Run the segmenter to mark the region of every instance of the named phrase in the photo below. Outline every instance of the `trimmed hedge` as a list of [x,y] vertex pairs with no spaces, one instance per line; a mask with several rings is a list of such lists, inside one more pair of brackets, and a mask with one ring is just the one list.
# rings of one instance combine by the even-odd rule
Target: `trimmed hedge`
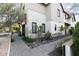
[[75,26],[75,27],[73,35],[74,40],[73,41],[74,43],[73,48],[72,48],[75,54],[75,55],[79,56],[79,22],[77,22]]

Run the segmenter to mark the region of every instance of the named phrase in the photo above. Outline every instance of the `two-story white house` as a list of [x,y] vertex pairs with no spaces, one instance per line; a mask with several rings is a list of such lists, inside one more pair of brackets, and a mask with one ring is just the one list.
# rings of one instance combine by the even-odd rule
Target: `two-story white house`
[[76,21],[75,14],[67,12],[68,11],[64,11],[66,10],[64,9],[62,4],[60,3],[61,6],[65,17],[64,20],[64,27],[68,29],[65,30],[65,34],[67,32],[68,34],[69,30],[69,28],[70,30],[72,26],[74,29]]
[[[65,26],[65,16],[66,18],[65,13],[67,16],[69,20],[70,15],[66,12],[65,12],[61,3],[54,3],[56,4],[52,3],[48,4],[50,3],[47,4],[43,3],[27,3],[26,2],[25,7],[26,20],[23,26],[24,27],[25,27],[23,31],[25,31],[25,36],[28,36],[33,38],[37,38],[37,33],[39,28],[38,27],[42,26],[42,33],[45,33],[49,31],[52,35],[53,34],[61,33],[60,28],[61,26]],[[64,31],[63,32],[64,34]]]
[[47,22],[46,26],[47,24],[46,29],[46,30],[51,32],[53,34],[62,32],[60,30],[61,25],[64,26],[64,19],[65,17],[62,9],[60,4],[55,4],[57,3],[53,4],[55,3],[51,4],[48,6],[47,7],[47,13],[46,11],[47,15],[46,13],[47,20],[46,18],[47,21],[46,24]]
[[44,30],[43,32],[45,33],[45,29],[46,25],[45,27],[46,21],[46,7],[44,5],[36,3],[27,3],[26,2],[25,7],[26,19],[27,17],[26,21],[25,28],[25,36],[29,36],[33,38],[36,38],[37,36],[38,27],[41,26],[43,26]]

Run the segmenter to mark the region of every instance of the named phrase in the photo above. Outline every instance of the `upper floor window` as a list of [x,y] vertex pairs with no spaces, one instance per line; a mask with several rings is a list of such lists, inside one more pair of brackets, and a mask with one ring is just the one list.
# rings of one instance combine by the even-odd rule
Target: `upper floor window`
[[57,16],[60,17],[60,9],[57,9]]
[[32,22],[32,33],[36,33],[37,31],[37,23],[36,22]]

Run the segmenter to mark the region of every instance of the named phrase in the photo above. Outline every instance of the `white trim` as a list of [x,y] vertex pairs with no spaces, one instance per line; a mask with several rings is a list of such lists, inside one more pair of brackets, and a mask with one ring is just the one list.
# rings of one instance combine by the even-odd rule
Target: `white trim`
[[70,46],[65,45],[65,56],[71,56],[71,51]]

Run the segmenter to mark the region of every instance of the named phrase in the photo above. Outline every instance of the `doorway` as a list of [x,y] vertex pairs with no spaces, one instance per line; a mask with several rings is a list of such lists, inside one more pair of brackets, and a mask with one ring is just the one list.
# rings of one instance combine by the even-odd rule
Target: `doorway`
[[25,36],[25,24],[23,24],[22,27],[22,35]]

